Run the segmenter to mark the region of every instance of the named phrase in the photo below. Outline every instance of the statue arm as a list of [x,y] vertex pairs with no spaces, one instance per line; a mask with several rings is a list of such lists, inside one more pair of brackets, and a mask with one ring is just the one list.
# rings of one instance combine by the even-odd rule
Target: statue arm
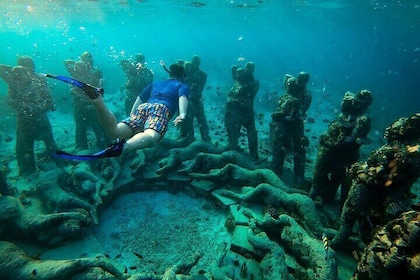
[[127,76],[132,74],[133,68],[133,64],[128,60],[120,60],[120,64],[122,68],[122,69]]
[[284,78],[283,85],[286,90],[287,86],[287,81],[291,78],[293,78],[293,76],[289,74],[285,74]]
[[73,76],[76,74],[75,68],[74,70],[75,60],[73,60],[67,59],[69,60],[64,60],[64,65],[66,69],[72,77]]
[[356,122],[356,126],[352,132],[351,137],[357,141],[359,138],[360,140],[358,141],[363,141],[363,140],[368,134],[371,128],[371,121],[370,117],[364,115],[360,117],[359,117]]
[[11,83],[12,79],[11,78],[11,71],[13,67],[8,65],[2,64],[0,64],[0,78],[4,80],[7,84]]

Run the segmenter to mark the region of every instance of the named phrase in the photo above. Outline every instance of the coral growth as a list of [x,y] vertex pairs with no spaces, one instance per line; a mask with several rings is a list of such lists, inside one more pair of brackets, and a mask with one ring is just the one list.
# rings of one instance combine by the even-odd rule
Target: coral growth
[[420,241],[420,212],[416,211],[410,211],[404,213],[398,218],[391,221],[376,232],[371,241],[367,246],[364,251],[355,273],[352,279],[357,280],[380,279],[384,280],[393,279],[418,279],[420,276],[420,251],[419,247]]
[[420,175],[420,155],[415,148],[420,142],[420,114],[416,114],[409,118],[403,118],[396,121],[387,128],[385,135],[389,142],[371,153],[367,161],[354,164],[349,171],[350,176],[352,179],[352,185],[342,211],[340,222],[340,228],[332,243],[335,245],[346,243],[351,234],[354,223],[359,220],[360,228],[360,234],[363,241],[368,241],[371,230],[376,226],[381,226],[387,223],[397,215],[405,210],[408,210],[408,206],[411,201],[411,187]]

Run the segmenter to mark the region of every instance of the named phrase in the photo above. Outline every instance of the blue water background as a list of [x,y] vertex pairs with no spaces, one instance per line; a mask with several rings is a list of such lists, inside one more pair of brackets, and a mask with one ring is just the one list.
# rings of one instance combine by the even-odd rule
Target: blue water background
[[[256,74],[261,84],[259,99],[264,99],[272,92],[282,93],[281,83],[285,73],[296,74],[303,70],[311,73],[311,89],[315,95],[310,113],[319,118],[332,113],[319,104],[327,102],[337,109],[345,91],[355,92],[366,87],[374,93],[374,102],[371,107],[374,127],[382,132],[387,125],[400,116],[407,116],[419,110],[420,100],[419,88],[420,64],[420,1],[305,1],[301,0],[255,1],[203,1],[204,7],[193,1],[146,0],[142,1],[125,0],[113,1],[64,1],[1,1],[0,52],[0,63],[15,65],[17,56],[24,54],[33,56],[39,72],[58,74],[67,74],[63,64],[63,59],[76,58],[85,50],[92,52],[96,64],[104,73],[104,86],[108,95],[120,95],[119,88],[125,83],[125,77],[118,63],[120,59],[128,58],[138,52],[145,53],[149,67],[155,71],[155,80],[166,77],[158,63],[161,58],[169,64],[180,58],[187,59],[198,53],[202,59],[202,68],[209,74],[208,85],[220,87],[225,93],[231,85],[230,66],[237,63],[256,62]],[[68,94],[68,87],[51,82],[58,107],[70,104],[60,104],[60,95]],[[224,97],[209,93],[207,104],[224,103]],[[262,101],[257,110],[269,113],[273,110]],[[7,85],[0,82],[0,96],[6,95]]]

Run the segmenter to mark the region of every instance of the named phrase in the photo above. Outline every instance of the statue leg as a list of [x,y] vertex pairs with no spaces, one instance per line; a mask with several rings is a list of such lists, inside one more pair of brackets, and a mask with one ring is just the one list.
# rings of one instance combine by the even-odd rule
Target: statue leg
[[225,122],[225,127],[228,135],[229,145],[229,149],[234,150],[238,150],[238,140],[239,138],[241,125],[242,123],[239,118],[240,118],[240,112],[235,106],[228,103],[227,105],[226,103]]
[[211,140],[210,136],[209,135],[209,129],[207,120],[205,114],[203,103],[202,101],[201,101],[197,103],[197,112],[196,114],[197,120],[199,127],[202,140],[206,142],[210,142]]
[[295,181],[299,181],[304,179],[305,166],[306,156],[306,149],[304,141],[304,128],[303,121],[296,121],[298,122],[294,122],[293,132],[293,140],[294,162],[294,173]]
[[251,157],[255,160],[258,160],[258,137],[255,125],[254,114],[254,113],[253,109],[251,113],[250,111],[247,115],[245,126],[247,130],[248,144]]
[[287,140],[287,135],[284,123],[278,122],[271,122],[270,125],[270,137],[272,149],[272,159],[271,168],[278,176],[282,175],[284,162],[286,155],[286,151],[285,144]]
[[25,118],[28,117],[18,115],[17,120],[16,144],[15,148],[16,150],[16,154],[19,170],[19,175],[28,174],[34,172],[36,169],[34,154],[34,150],[35,132],[32,122],[28,122]]
[[330,185],[329,173],[331,173],[331,158],[332,156],[329,149],[321,145],[320,145],[318,149],[317,157],[315,165],[312,183],[312,188],[309,195],[313,198],[320,196],[324,200],[327,198],[329,190],[328,186]]
[[183,122],[181,123],[180,128],[180,134],[179,138],[182,139],[194,139],[194,118],[196,114],[196,110],[195,103],[194,103],[190,101],[188,107],[187,113],[185,118]]

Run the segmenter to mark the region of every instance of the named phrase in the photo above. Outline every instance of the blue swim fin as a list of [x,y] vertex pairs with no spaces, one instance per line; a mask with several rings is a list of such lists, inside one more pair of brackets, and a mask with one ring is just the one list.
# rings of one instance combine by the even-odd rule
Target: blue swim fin
[[59,76],[57,76],[49,74],[42,74],[46,77],[58,80],[70,84],[79,88],[91,99],[95,99],[96,98],[100,95],[104,95],[104,89],[102,88],[96,87],[92,85],[85,83],[69,77],[57,75]]
[[126,141],[122,139],[117,138],[115,142],[107,147],[107,148],[94,154],[90,155],[75,155],[59,150],[55,151],[55,156],[62,158],[68,159],[79,160],[93,160],[102,158],[113,157],[117,157],[121,155],[123,148],[124,145]]
[[66,152],[60,150],[56,150],[54,156],[66,159],[79,160],[93,160],[98,158],[94,155],[76,155],[70,154]]

